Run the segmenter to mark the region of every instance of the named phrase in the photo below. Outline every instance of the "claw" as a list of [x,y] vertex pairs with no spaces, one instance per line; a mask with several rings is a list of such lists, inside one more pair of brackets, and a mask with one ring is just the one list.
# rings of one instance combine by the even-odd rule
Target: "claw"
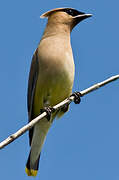
[[45,107],[45,108],[40,110],[41,113],[46,112],[47,114],[46,118],[47,118],[48,121],[50,121],[51,117],[51,113],[55,111],[54,108],[50,107]]
[[79,92],[75,92],[69,97],[74,96],[74,102],[75,104],[79,104],[81,102],[81,98],[79,98],[83,95]]

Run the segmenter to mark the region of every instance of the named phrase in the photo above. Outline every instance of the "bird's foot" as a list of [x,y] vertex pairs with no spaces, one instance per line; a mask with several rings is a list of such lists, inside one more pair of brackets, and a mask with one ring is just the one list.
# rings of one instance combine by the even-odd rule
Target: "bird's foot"
[[82,95],[80,92],[75,92],[69,97],[74,96],[74,102],[75,104],[79,104],[81,102],[81,98],[79,98],[83,96]]
[[65,113],[66,112],[67,112],[69,108],[69,104],[64,105],[61,109],[61,111]]
[[50,121],[52,112],[56,111],[55,110],[54,108],[50,107],[45,107],[45,108],[40,110],[41,113],[46,112],[47,113],[46,117],[48,121]]

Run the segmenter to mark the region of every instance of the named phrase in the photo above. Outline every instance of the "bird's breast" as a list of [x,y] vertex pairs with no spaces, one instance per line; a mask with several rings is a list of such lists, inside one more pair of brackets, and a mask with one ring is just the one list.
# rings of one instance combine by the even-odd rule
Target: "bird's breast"
[[53,37],[55,38],[47,38],[44,40],[42,40],[39,46],[38,51],[39,66],[39,70],[43,71],[47,75],[54,76],[59,76],[63,77],[64,75],[68,76],[71,81],[74,77],[74,62],[73,58],[72,49],[70,43],[67,39],[58,37]]
[[43,92],[46,99],[48,98],[50,102],[51,103],[48,104],[53,105],[61,101],[70,95],[72,91],[73,82],[74,78],[74,64],[71,46],[69,45],[66,46],[65,44],[61,43],[62,42],[58,40],[54,42],[54,43],[50,41],[41,42],[41,43],[38,49],[39,70],[38,81],[38,85],[43,91],[41,92]]

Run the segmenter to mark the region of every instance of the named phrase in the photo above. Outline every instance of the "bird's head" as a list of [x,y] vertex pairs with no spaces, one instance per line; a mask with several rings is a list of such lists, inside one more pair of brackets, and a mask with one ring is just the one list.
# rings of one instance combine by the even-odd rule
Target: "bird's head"
[[51,10],[41,15],[41,18],[48,18],[48,21],[52,24],[64,24],[69,26],[71,30],[80,22],[85,19],[92,16],[92,14],[86,14],[83,12],[81,12],[75,9],[71,8],[57,8],[52,10]]

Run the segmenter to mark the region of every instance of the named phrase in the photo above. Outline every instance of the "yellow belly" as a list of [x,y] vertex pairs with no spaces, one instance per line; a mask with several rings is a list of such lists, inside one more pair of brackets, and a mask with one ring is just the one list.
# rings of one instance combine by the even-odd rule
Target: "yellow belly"
[[[73,59],[72,50],[70,47],[64,51],[62,47],[62,46],[59,45],[57,50],[54,42],[54,47],[50,46],[50,44],[46,49],[46,45],[44,49],[44,43],[48,44],[48,41],[46,42],[45,40],[40,43],[38,54],[39,64],[39,72],[37,81],[36,86],[34,100],[33,107],[35,115],[37,115],[40,113],[40,109],[44,108],[46,106],[53,106],[60,102],[66,98],[71,94],[74,78],[74,63]],[[57,41],[60,43],[61,39],[60,41]],[[49,43],[51,43],[51,41],[49,41]],[[55,48],[55,52],[54,54],[54,50]],[[48,48],[47,52],[46,50]]]
[[49,76],[45,77],[43,77],[39,75],[39,79],[38,77],[35,93],[33,107],[34,114],[37,115],[40,113],[40,109],[44,108],[46,106],[53,106],[57,104],[66,98],[71,94],[72,90],[73,82],[71,82],[68,78],[63,75],[60,75],[59,78],[56,74],[54,77]]

